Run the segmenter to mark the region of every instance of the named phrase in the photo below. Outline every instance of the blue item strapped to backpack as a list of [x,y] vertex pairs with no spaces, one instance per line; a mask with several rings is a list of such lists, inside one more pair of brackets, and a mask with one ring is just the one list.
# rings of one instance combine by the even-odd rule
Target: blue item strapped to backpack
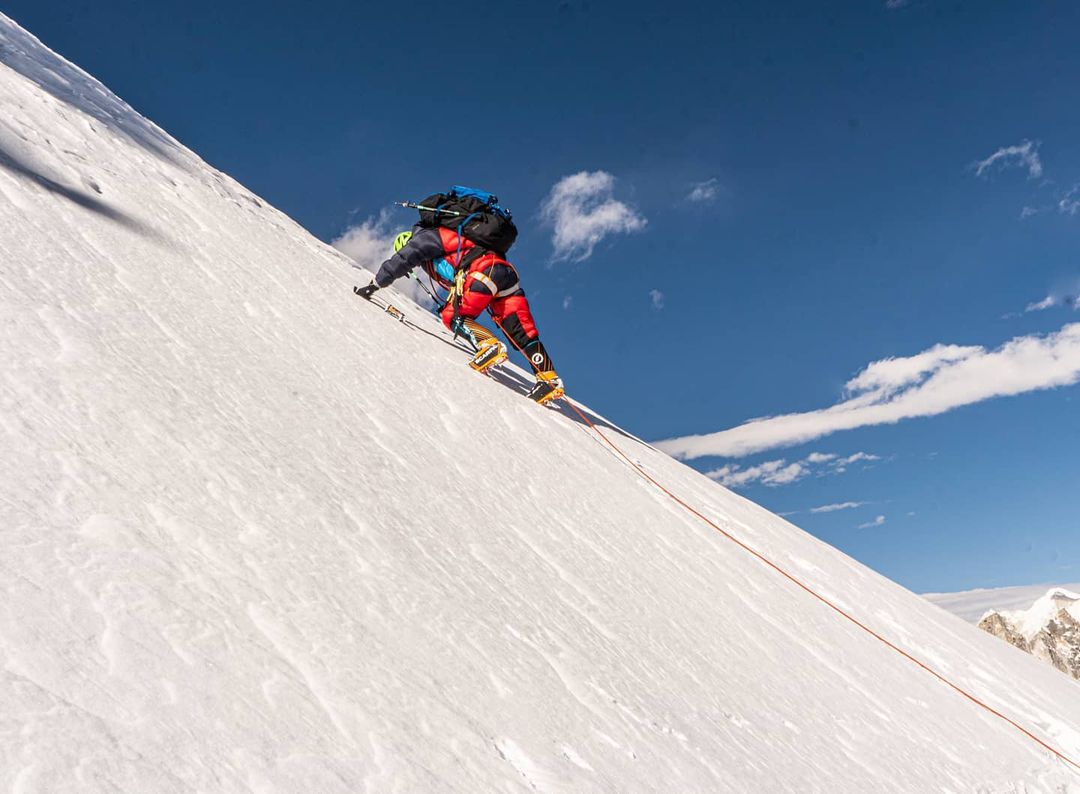
[[451,189],[449,196],[462,198],[467,197],[472,197],[486,204],[489,209],[497,213],[506,219],[510,219],[512,215],[510,211],[500,205],[497,196],[489,192],[464,186],[454,185]]

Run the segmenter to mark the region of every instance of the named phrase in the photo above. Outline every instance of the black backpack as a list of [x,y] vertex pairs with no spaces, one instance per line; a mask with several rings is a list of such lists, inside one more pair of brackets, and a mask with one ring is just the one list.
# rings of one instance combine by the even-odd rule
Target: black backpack
[[452,230],[483,248],[504,256],[516,240],[517,232],[510,211],[500,206],[495,195],[483,191],[461,186],[453,186],[448,193],[433,194],[420,203],[420,226],[430,228],[444,227]]

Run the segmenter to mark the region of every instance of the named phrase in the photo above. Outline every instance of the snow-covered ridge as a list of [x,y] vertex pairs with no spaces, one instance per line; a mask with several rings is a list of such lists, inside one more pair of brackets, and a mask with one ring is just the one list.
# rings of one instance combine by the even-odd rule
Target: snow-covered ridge
[[[1005,611],[1025,609],[1051,589],[1059,589],[1058,585],[1027,585],[993,588],[983,588],[951,593],[924,593],[923,597],[946,610],[974,624],[991,611]],[[1080,583],[1060,585],[1060,589],[1072,591],[1080,591]]]
[[1046,627],[1049,622],[1058,618],[1062,610],[1068,613],[1074,618],[1080,618],[1080,595],[1064,588],[1055,588],[1050,590],[1026,610],[1007,611],[1000,614],[1011,623],[1029,640]]
[[[25,792],[687,791],[784,792],[1078,791],[1077,778],[1043,749],[837,616],[662,496],[571,417],[530,404],[505,383],[479,377],[442,341],[394,322],[352,296],[350,263],[237,183],[217,172],[5,18],[0,17],[0,540],[0,788]],[[609,435],[638,464],[688,502],[957,683],[1073,756],[1080,754],[1080,688],[1056,672],[968,626],[748,501],[613,428]],[[412,306],[409,317],[437,336],[438,325]]]
[[1080,593],[1058,587],[1048,591],[1026,610],[990,610],[978,621],[979,628],[1046,662],[1076,679],[1080,679]]

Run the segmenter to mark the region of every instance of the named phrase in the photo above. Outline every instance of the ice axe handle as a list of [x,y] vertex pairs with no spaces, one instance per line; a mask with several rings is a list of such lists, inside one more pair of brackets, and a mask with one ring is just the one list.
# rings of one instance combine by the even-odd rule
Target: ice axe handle
[[463,216],[466,213],[444,209],[437,207],[429,207],[413,202],[405,201],[393,202],[397,206],[425,211],[440,213],[457,217]]

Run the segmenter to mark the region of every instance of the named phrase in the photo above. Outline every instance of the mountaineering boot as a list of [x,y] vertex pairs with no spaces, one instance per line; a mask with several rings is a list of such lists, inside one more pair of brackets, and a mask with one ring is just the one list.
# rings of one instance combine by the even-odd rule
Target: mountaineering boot
[[506,346],[493,337],[489,337],[485,339],[478,340],[479,349],[470,362],[470,367],[476,371],[484,373],[507,360],[508,355]]
[[474,345],[475,353],[470,365],[475,371],[486,372],[493,367],[506,361],[508,357],[507,349],[489,330],[472,318],[457,318],[455,332],[464,336]]
[[565,393],[562,381],[554,371],[537,372],[536,383],[527,396],[541,405],[562,397]]

